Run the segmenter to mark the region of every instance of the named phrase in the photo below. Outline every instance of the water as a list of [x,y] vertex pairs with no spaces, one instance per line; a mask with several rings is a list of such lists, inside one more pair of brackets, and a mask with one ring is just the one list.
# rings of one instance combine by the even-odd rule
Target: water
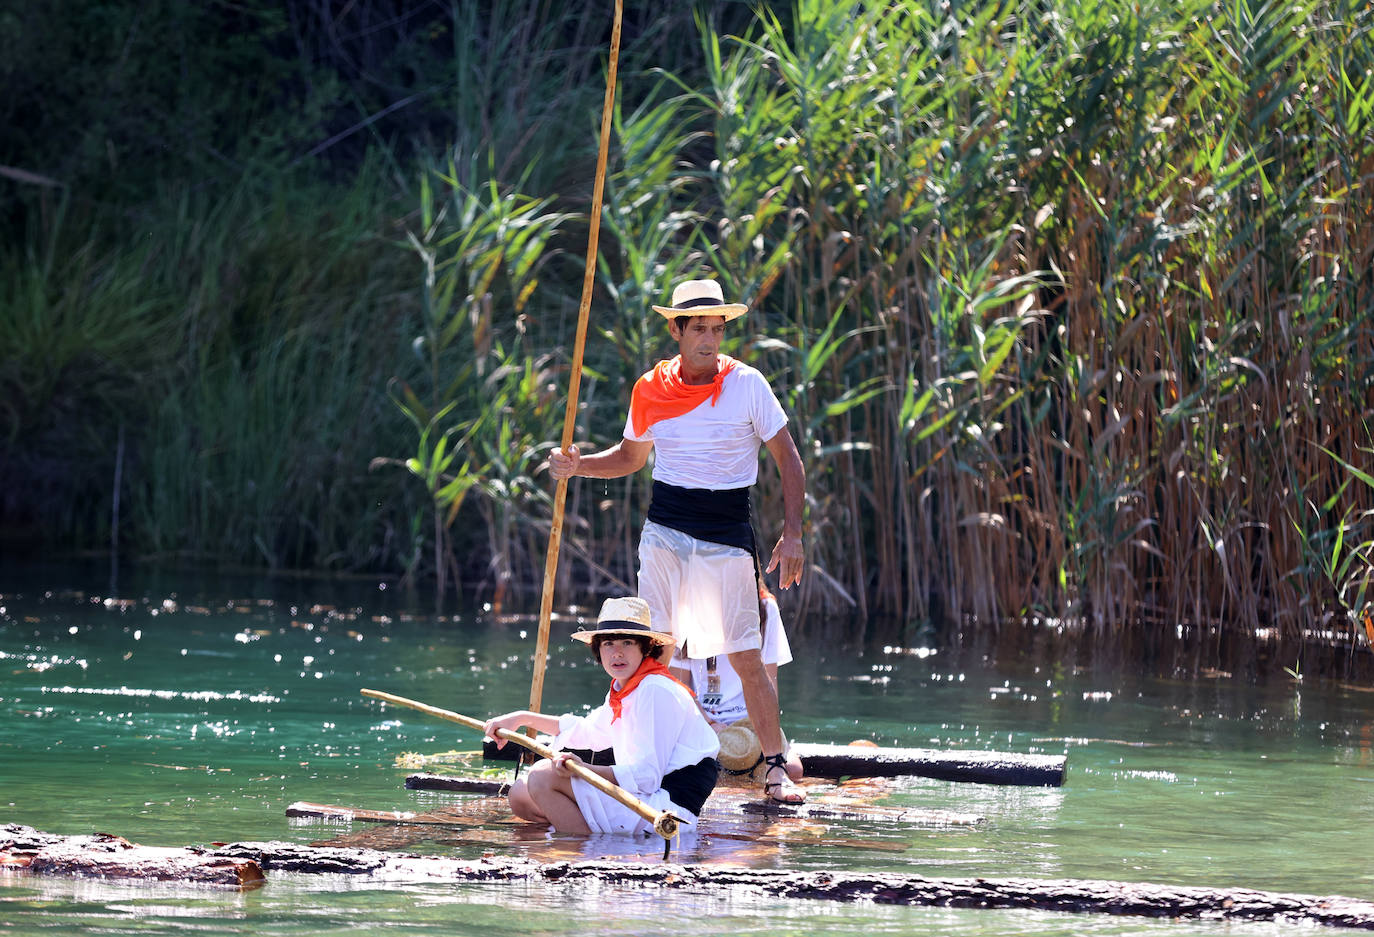
[[[297,800],[419,811],[452,801],[456,795],[404,791],[400,753],[475,749],[480,742],[470,730],[361,698],[359,688],[372,687],[477,716],[525,706],[534,623],[479,615],[437,618],[412,612],[391,593],[332,585],[145,580],[112,590],[73,587],[74,573],[29,573],[17,584],[12,566],[0,588],[0,820],[65,834],[105,831],[155,846],[258,839],[305,842],[383,835],[379,828],[287,820],[283,810]],[[1068,754],[1068,777],[1063,788],[1016,788],[911,779],[895,788],[887,803],[977,813],[987,821],[975,828],[895,829],[840,823],[821,845],[804,837],[783,845],[737,843],[680,852],[678,861],[743,863],[757,867],[909,872],[936,876],[1087,878],[1264,889],[1374,899],[1368,828],[1374,804],[1374,695],[1365,687],[1281,682],[1257,687],[1230,678],[1166,682],[1108,668],[1076,673],[1032,657],[996,666],[966,655],[844,650],[794,633],[797,660],[780,674],[786,723],[794,739]],[[905,908],[645,890],[513,885],[364,884],[341,876],[272,875],[266,887],[243,894],[0,874],[0,933],[277,934],[347,933],[542,934],[1227,934],[1278,933],[1281,925],[1236,925],[1042,913]],[[563,837],[515,838],[508,823],[407,841],[407,850],[473,856],[493,848],[532,856],[630,854],[651,862],[653,849]],[[606,679],[580,646],[554,640],[543,708],[566,711],[600,699]]]

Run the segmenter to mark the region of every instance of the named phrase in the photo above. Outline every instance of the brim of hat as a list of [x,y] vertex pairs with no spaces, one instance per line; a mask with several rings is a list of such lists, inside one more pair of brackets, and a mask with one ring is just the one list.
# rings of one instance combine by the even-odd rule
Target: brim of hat
[[654,311],[669,319],[675,319],[681,316],[722,316],[727,322],[744,315],[749,310],[747,305],[735,303],[727,304],[681,308],[653,305]]
[[723,751],[718,754],[717,758],[722,768],[728,771],[739,773],[749,772],[757,766],[762,759],[761,752],[756,749],[751,753],[744,756],[733,756]]
[[589,645],[595,635],[614,635],[643,636],[666,647],[672,647],[676,646],[676,640],[671,634],[643,629],[635,630],[620,628],[607,628],[609,629],[582,630],[572,633],[571,639]]

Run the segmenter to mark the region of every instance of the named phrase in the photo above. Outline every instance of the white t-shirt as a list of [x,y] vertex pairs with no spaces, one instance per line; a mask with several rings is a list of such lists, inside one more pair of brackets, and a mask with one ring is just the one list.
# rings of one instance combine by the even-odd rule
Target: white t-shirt
[[[701,706],[714,721],[729,724],[737,722],[747,716],[742,684],[736,672],[731,666],[727,656],[721,655],[715,658],[717,684],[711,684],[707,659],[687,659],[691,676],[691,684]],[[776,599],[765,599],[766,617],[761,654],[764,665],[783,665],[793,660]],[[674,666],[683,665],[683,660],[675,660]]]
[[679,487],[717,490],[749,487],[757,480],[759,447],[786,427],[787,417],[766,379],[757,369],[740,362],[723,379],[721,392],[713,406],[709,398],[688,413],[654,423],[642,434],[636,434],[628,417],[623,436],[634,441],[652,441],[654,445],[653,479]]

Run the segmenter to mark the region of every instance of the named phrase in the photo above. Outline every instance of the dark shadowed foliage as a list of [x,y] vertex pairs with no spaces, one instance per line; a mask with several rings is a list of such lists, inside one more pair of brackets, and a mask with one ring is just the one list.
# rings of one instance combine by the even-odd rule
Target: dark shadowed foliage
[[[1374,198],[1374,18],[1354,0],[1287,3],[1105,0],[795,4],[671,3],[628,9],[597,286],[576,437],[594,448],[619,438],[630,381],[671,347],[649,306],[683,276],[708,268],[752,307],[726,348],[766,371],[787,408],[808,469],[808,574],[788,613],[854,617],[853,634],[909,643],[950,624],[995,642],[1025,626],[1066,632],[1084,647],[1121,647],[1202,668],[1225,653],[1249,668],[1344,671],[1367,659],[1374,628],[1368,587],[1374,541],[1371,410],[1374,400]],[[542,460],[561,429],[610,18],[552,3],[153,3],[122,7],[73,0],[0,13],[3,78],[0,219],[13,236],[1,251],[0,502],[5,528],[68,549],[124,549],[125,555],[396,575],[439,592],[516,606],[538,595],[550,512]],[[558,588],[568,601],[631,586],[646,478],[573,484]],[[781,491],[767,464],[756,495],[762,544],[776,538]]]

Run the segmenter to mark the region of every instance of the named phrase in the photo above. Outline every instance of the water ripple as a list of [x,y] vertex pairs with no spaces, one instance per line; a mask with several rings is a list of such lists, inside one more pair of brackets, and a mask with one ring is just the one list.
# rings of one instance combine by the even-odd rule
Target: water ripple
[[40,692],[47,694],[67,694],[109,696],[148,697],[166,700],[178,699],[196,701],[246,701],[254,703],[280,703],[282,698],[268,694],[246,694],[240,691],[225,693],[213,691],[179,691],[124,687],[111,688],[61,686],[63,687],[41,687]]

